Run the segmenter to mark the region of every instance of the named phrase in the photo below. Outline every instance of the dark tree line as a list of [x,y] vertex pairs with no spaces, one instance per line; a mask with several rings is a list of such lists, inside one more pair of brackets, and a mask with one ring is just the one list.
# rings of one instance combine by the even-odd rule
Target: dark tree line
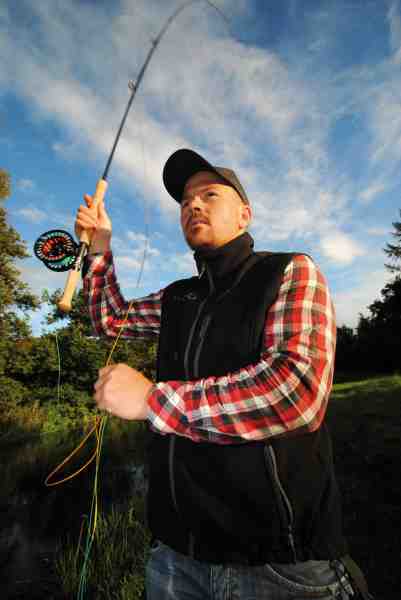
[[[19,261],[29,256],[26,245],[17,232],[7,222],[7,213],[3,204],[11,194],[10,176],[0,168],[0,411],[4,408],[38,405],[42,406],[61,402],[72,406],[83,405],[88,411],[93,408],[93,384],[97,377],[98,369],[104,366],[113,340],[100,340],[92,338],[89,317],[83,302],[82,291],[75,299],[72,311],[67,317],[58,311],[57,302],[60,292],[49,295],[46,291],[40,299],[35,297],[21,280],[17,266]],[[401,222],[395,222],[393,235],[394,241],[386,245],[385,252],[391,262],[386,266],[394,275],[394,279],[382,289],[380,299],[375,300],[368,308],[369,312],[367,316],[360,315],[357,331],[345,326],[339,328],[336,361],[336,373],[350,373],[367,374],[381,372],[393,372],[401,368]],[[113,362],[125,362],[143,371],[150,377],[154,377],[155,345],[139,342],[135,343],[120,341],[113,357]],[[47,320],[49,324],[58,323],[57,333],[48,333],[36,338],[32,335],[27,314],[40,306],[48,306]],[[61,388],[58,387],[59,380],[60,356],[61,360]]]
[[387,243],[384,251],[391,261],[386,266],[389,271],[394,274],[394,279],[381,289],[381,297],[368,306],[368,316],[360,315],[356,331],[344,326],[338,329],[338,336],[336,360],[336,371],[342,373],[346,372],[371,373],[393,373],[401,370],[401,221],[393,223],[394,230],[392,234],[395,243]]

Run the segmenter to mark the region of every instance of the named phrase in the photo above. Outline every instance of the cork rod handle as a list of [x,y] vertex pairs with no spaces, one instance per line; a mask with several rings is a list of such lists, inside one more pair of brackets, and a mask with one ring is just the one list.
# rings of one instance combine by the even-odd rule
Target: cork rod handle
[[[70,312],[72,305],[72,299],[80,279],[83,260],[91,240],[88,231],[83,230],[80,237],[80,247],[78,255],[73,268],[69,272],[63,294],[58,304],[58,308],[63,312]],[[95,192],[93,196],[91,208],[96,209],[99,204],[104,198],[107,188],[107,181],[104,179],[100,179],[97,183]]]

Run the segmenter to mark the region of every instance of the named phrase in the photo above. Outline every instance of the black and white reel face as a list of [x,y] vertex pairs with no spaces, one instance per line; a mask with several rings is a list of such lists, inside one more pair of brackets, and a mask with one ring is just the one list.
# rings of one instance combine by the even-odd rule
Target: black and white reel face
[[51,270],[60,272],[70,270],[74,265],[79,246],[68,232],[60,229],[46,231],[37,239],[34,245],[34,254]]

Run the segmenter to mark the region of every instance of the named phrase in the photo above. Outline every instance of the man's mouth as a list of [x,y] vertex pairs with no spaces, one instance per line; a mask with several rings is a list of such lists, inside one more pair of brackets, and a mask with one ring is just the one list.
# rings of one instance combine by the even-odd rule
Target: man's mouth
[[199,225],[206,224],[208,224],[208,222],[206,219],[202,218],[194,218],[190,220],[187,227],[191,229]]

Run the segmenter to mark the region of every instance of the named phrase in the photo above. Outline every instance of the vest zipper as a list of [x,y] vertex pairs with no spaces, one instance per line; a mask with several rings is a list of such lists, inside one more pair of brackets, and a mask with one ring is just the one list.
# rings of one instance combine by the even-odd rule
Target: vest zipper
[[[206,269],[206,272],[208,277],[209,285],[209,293],[205,299],[201,303],[193,323],[188,337],[188,341],[186,347],[184,355],[184,367],[185,373],[187,380],[191,379],[190,372],[191,374],[189,363],[189,354],[190,350],[193,340],[194,334],[202,312],[203,308],[210,297],[214,291],[214,286],[212,278],[209,270],[205,264],[205,268],[202,271],[202,275]],[[199,359],[200,351],[198,347],[194,361],[194,370],[196,369],[196,364]],[[194,376],[197,377],[198,375],[194,372]],[[207,322],[206,328],[208,324]],[[203,331],[203,324],[202,329]],[[210,322],[210,316],[209,319]]]
[[201,325],[199,333],[199,340],[196,351],[194,359],[194,374],[195,378],[199,377],[199,363],[200,355],[205,337],[206,332],[211,320],[211,316],[209,314],[204,320]]
[[178,506],[177,502],[175,486],[174,464],[175,436],[171,434],[169,441],[169,472],[170,490],[173,503],[175,509],[178,515]]
[[268,468],[271,473],[276,495],[279,505],[279,511],[284,521],[283,507],[285,511],[287,518],[285,522],[288,542],[291,550],[294,564],[297,564],[297,557],[293,532],[294,516],[293,508],[286,492],[279,477],[276,455],[274,449],[270,446],[265,446],[265,455]]
[[[212,279],[206,264],[202,265],[202,270],[199,276],[200,279],[206,270],[207,272],[210,288],[208,295],[201,303],[189,333],[188,340],[185,350],[184,357],[184,369],[187,380],[191,380],[190,372],[189,355],[195,331],[201,315],[204,306],[214,290],[213,280]],[[169,470],[170,490],[174,507],[178,515],[179,513],[175,487],[174,466],[175,436],[171,434],[169,444]],[[195,538],[192,532],[189,533],[188,552],[189,556],[193,557],[194,555]],[[207,326],[210,321],[210,317],[207,317],[201,327],[202,341],[206,330]],[[198,347],[194,361],[194,372],[197,371],[197,367],[200,351]]]
[[206,303],[208,298],[207,298],[202,301],[200,305],[195,319],[193,323],[188,337],[188,341],[186,347],[184,355],[184,367],[185,373],[187,380],[191,379],[190,375],[189,360],[189,353],[193,338],[195,330],[201,314],[203,308]]

